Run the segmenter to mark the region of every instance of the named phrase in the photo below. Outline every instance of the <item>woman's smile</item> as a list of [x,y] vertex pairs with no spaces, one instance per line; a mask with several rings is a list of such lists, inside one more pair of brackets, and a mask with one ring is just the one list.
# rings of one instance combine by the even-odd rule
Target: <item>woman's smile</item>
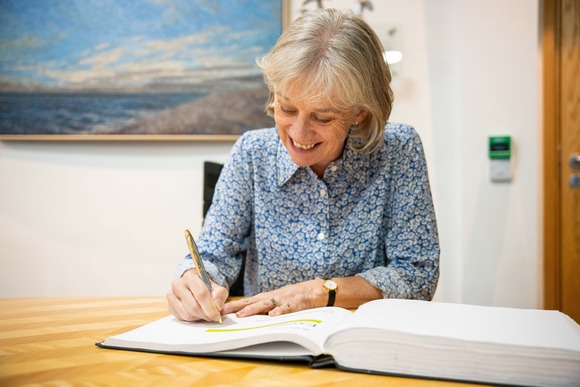
[[293,139],[292,140],[292,144],[296,147],[303,150],[310,150],[316,146],[318,144],[314,143],[308,144],[303,144],[299,143]]

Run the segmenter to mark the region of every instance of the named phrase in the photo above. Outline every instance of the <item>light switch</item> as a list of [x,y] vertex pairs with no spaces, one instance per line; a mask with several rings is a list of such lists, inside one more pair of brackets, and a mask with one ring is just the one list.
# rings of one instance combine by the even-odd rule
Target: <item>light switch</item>
[[490,169],[490,177],[492,182],[510,182],[513,177],[512,165],[511,138],[510,136],[493,136],[489,138],[489,147]]

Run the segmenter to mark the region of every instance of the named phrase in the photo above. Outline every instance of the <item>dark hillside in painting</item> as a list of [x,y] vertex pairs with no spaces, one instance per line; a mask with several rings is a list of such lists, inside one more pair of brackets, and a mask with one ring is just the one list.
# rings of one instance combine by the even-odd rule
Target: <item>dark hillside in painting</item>
[[143,117],[119,127],[101,127],[94,133],[99,134],[111,133],[123,134],[240,134],[249,129],[272,127],[274,123],[273,119],[267,116],[264,110],[268,95],[266,87],[255,90],[221,91],[214,92],[208,96],[179,106],[175,108],[166,110],[150,117]]

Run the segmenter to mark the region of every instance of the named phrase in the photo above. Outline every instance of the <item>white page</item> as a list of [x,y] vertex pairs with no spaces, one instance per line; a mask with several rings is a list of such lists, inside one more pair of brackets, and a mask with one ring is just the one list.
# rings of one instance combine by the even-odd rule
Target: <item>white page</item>
[[548,386],[575,385],[580,378],[580,326],[561,312],[490,307],[408,300],[384,299],[362,305],[349,320],[326,341],[327,351],[332,352],[337,363],[342,367],[418,376],[508,384]]
[[347,316],[351,316],[353,312],[340,308],[319,308],[273,317],[260,315],[243,318],[238,318],[233,314],[223,316],[223,324],[211,322],[186,322],[180,321],[170,316],[125,333],[108,338],[103,344],[107,346],[175,352],[207,353],[230,350],[260,343],[280,341],[292,341],[308,349],[312,355],[322,354],[322,343],[331,330]]
[[422,336],[428,336],[472,342],[531,348],[549,348],[572,353],[573,358],[578,358],[580,347],[580,327],[566,315],[556,311],[535,310],[478,306],[461,304],[443,303],[412,300],[386,299],[367,303],[359,308],[348,325],[380,329]]

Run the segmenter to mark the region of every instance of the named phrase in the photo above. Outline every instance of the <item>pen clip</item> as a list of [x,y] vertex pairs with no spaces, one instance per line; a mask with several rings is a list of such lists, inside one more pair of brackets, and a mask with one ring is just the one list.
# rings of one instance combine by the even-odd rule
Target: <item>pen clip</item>
[[201,259],[199,255],[195,241],[192,236],[189,230],[187,229],[186,228],[185,233],[186,241],[191,255],[196,267],[198,270],[202,270],[204,268],[201,264]]

